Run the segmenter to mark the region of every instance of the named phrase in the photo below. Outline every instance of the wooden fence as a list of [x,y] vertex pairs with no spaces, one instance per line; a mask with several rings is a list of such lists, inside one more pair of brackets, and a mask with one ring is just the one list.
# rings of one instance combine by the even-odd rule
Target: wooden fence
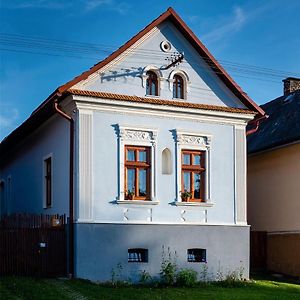
[[65,215],[43,215],[15,214],[8,216],[2,216],[0,223],[0,275],[18,275],[25,276],[48,277],[66,276],[67,270],[67,243],[66,220]]
[[250,271],[265,271],[267,266],[267,232],[263,231],[250,231]]

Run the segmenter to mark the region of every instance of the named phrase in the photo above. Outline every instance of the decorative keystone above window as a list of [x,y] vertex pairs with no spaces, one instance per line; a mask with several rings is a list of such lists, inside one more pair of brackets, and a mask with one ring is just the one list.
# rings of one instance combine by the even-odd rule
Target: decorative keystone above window
[[[156,156],[157,158],[156,148],[157,130],[141,127],[131,127],[118,125],[118,139],[119,147],[118,151],[119,161],[119,166],[118,170],[119,180],[117,203],[135,204],[139,204],[147,202],[147,204],[157,204],[156,197]],[[129,178],[131,174],[136,168],[135,180]],[[145,164],[141,156],[145,151],[147,159]],[[134,194],[132,190],[131,186],[134,181],[137,186],[134,185]],[[147,163],[147,171],[144,175],[143,171]],[[135,152],[134,161],[131,156],[128,156]],[[146,193],[141,193],[145,187],[146,185]],[[128,200],[132,193],[132,200]],[[131,170],[128,174],[128,167]]]
[[207,148],[210,147],[211,139],[211,137],[209,136],[203,136],[191,135],[178,132],[177,133],[177,142],[181,144],[194,145]]
[[122,140],[127,140],[142,141],[155,142],[156,140],[156,132],[143,130],[135,130],[127,129],[123,127],[119,127],[119,135]]

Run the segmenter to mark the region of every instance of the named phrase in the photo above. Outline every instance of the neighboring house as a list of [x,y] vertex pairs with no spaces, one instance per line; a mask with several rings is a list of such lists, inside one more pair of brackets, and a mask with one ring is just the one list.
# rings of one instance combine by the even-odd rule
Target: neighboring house
[[267,231],[267,267],[270,271],[274,271],[292,275],[300,276],[300,161],[300,79],[287,77],[284,81],[284,95],[261,106],[269,118],[261,122],[258,131],[248,137],[248,220],[252,231]]
[[265,114],[236,84],[175,12],[170,8],[107,58],[53,92],[32,114],[27,120],[1,143],[1,157],[2,199],[4,212],[66,213],[72,219],[74,213],[74,252],[75,276],[95,280],[110,280],[112,269],[120,263],[123,267],[122,274],[135,280],[139,270],[146,270],[152,275],[159,274],[163,246],[177,253],[178,266],[193,268],[200,272],[202,263],[207,263],[209,273],[213,279],[218,271],[227,272],[242,270],[245,277],[249,276],[249,229],[246,218],[246,144],[245,129],[248,121]]

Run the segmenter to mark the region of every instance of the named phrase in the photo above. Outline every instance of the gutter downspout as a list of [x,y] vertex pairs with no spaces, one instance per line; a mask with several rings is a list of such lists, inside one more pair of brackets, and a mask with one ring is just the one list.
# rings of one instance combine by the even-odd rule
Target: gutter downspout
[[260,117],[256,119],[255,119],[251,122],[249,122],[249,124],[253,123],[255,124],[255,128],[251,129],[246,132],[246,136],[248,136],[256,132],[257,132],[257,131],[259,128],[260,122],[265,119],[269,118],[269,115],[264,115]]
[[68,277],[73,279],[74,275],[74,203],[73,199],[74,189],[73,191],[74,185],[73,175],[74,167],[74,120],[60,109],[58,105],[57,100],[55,100],[54,104],[54,108],[57,113],[70,122],[70,144],[69,167],[69,265],[69,272]]

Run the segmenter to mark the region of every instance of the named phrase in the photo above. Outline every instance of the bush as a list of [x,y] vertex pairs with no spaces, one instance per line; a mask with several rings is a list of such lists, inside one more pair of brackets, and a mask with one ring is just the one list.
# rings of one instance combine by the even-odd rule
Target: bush
[[114,285],[121,285],[125,282],[122,281],[122,275],[123,267],[121,263],[118,263],[116,267],[117,268],[112,268],[111,273],[111,284]]
[[153,283],[153,280],[151,275],[146,271],[144,270],[140,272],[139,277],[140,275],[139,282],[139,283],[143,285],[147,285]]
[[161,280],[162,283],[166,285],[174,285],[174,284],[176,280],[177,267],[176,258],[176,251],[175,253],[175,257],[172,259],[171,253],[169,247],[166,254],[163,246],[162,257],[162,261],[160,274]]
[[176,283],[178,286],[191,287],[196,285],[197,281],[197,277],[198,273],[194,270],[190,269],[183,269],[179,271],[176,276]]
[[228,272],[224,279],[218,282],[217,281],[217,285],[219,285],[225,287],[237,287],[244,286],[246,282],[246,280],[243,280],[243,279],[238,271],[230,271],[232,272]]

